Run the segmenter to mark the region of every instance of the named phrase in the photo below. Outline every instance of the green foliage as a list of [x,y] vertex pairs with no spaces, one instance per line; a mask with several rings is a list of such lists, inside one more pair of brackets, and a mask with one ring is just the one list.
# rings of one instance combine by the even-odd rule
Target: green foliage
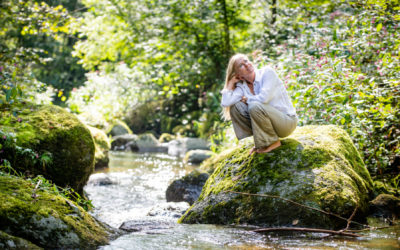
[[[83,69],[76,64],[76,59],[72,58],[71,54],[73,39],[69,38],[66,34],[69,30],[70,21],[72,20],[65,8],[62,5],[52,6],[52,0],[48,5],[45,2],[33,1],[6,0],[1,2],[0,7],[0,63],[1,79],[0,77],[1,90],[5,92],[6,97],[1,104],[11,104],[17,100],[17,94],[19,94],[18,99],[25,99],[30,98],[35,101],[38,93],[42,93],[46,91],[46,85],[38,81],[42,81],[66,92],[82,83],[83,73]],[[60,96],[56,95],[55,98],[59,100],[65,99],[65,95]],[[47,96],[51,94],[47,92]]]
[[[42,168],[45,172],[46,166],[50,165],[53,161],[53,157],[51,153],[47,151],[37,152],[30,148],[21,147],[16,144],[16,136],[12,133],[7,133],[0,130],[0,164],[7,166],[11,168],[8,172],[18,175],[13,168],[18,169],[22,164],[26,169]],[[26,174],[31,174],[30,172]]]
[[37,176],[30,181],[36,185],[37,185],[40,190],[46,191],[50,193],[63,196],[64,198],[72,200],[76,202],[76,203],[87,211],[88,211],[94,208],[94,207],[91,202],[91,200],[89,200],[81,196],[71,188],[67,187],[68,188],[62,188],[57,186],[50,181],[39,175],[40,176]]
[[[400,152],[400,131],[399,98],[400,74],[399,53],[400,35],[396,30],[399,24],[395,18],[396,8],[390,7],[391,1],[383,1],[372,4],[359,1],[350,4],[333,1],[328,5],[320,6],[311,10],[307,7],[300,12],[297,21],[301,28],[301,33],[286,42],[274,47],[276,58],[260,57],[261,64],[274,62],[294,100],[300,119],[300,125],[313,124],[335,124],[343,126],[349,133],[362,153],[366,164],[372,173],[391,171],[390,164]],[[313,14],[310,19],[306,14],[310,12]]]
[[37,176],[32,179],[20,172],[14,169],[11,165],[7,160],[2,159],[0,166],[0,175],[11,175],[26,179],[34,184],[35,187],[40,190],[46,191],[53,194],[60,195],[67,199],[75,201],[76,203],[87,211],[88,211],[94,208],[93,204],[92,204],[91,200],[85,198],[80,195],[71,188],[69,187],[63,188],[58,186],[54,184],[49,180],[40,175]]

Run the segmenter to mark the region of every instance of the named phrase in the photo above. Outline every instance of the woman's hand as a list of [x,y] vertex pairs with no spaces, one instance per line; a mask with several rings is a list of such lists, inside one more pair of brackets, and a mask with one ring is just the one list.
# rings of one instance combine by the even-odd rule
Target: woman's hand
[[246,96],[242,96],[241,102],[248,104],[247,103],[248,98]]
[[236,86],[236,83],[241,81],[242,80],[236,77],[238,76],[235,76],[229,80],[227,88],[230,90],[234,90]]

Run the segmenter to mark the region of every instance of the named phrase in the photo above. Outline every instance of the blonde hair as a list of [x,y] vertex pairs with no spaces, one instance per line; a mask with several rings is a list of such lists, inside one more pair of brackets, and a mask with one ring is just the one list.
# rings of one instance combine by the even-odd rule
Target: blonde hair
[[[226,72],[226,75],[224,87],[223,89],[227,89],[228,83],[235,75],[236,74],[235,70],[237,65],[237,60],[241,58],[248,59],[248,58],[246,55],[238,53],[231,57],[228,64]],[[230,107],[224,107],[222,111],[222,115],[225,121],[226,120],[227,121],[231,119],[230,114]]]

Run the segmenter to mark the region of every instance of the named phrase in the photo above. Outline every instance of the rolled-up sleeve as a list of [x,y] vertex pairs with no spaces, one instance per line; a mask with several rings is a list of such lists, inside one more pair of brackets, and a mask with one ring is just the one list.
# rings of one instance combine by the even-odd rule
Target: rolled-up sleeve
[[280,85],[282,85],[283,84],[274,69],[268,67],[263,72],[260,84],[261,84],[261,88],[259,94],[253,96],[249,96],[247,101],[248,103],[253,102],[257,102],[266,103],[270,102],[273,98],[276,92],[280,89]]
[[239,87],[237,87],[233,90],[223,89],[221,92],[222,95],[221,104],[224,107],[228,107],[240,101],[243,95],[243,92],[241,88]]

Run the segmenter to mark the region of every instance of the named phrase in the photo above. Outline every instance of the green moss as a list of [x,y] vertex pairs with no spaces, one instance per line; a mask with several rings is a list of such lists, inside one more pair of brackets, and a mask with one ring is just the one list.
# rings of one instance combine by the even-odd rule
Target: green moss
[[95,168],[101,168],[108,167],[109,158],[108,157],[108,153],[111,147],[111,143],[105,132],[95,127],[89,126],[87,126],[94,140],[95,146]]
[[35,192],[35,185],[28,181],[20,178],[9,176],[0,176],[0,230],[10,233],[15,236],[23,238],[41,247],[48,248],[91,248],[108,243],[109,232],[83,209],[75,203],[60,196],[49,193],[38,188]]
[[162,133],[158,140],[161,143],[165,143],[173,140],[176,139],[176,136],[168,133]]
[[28,171],[36,175],[40,174],[51,180],[59,186],[69,186],[82,193],[83,187],[86,183],[89,176],[94,171],[94,151],[95,151],[93,139],[88,129],[72,114],[59,107],[52,105],[45,105],[41,106],[27,105],[20,112],[18,117],[20,122],[8,112],[1,116],[0,121],[0,125],[2,130],[15,133],[17,140],[16,145],[28,148],[40,153],[49,151],[52,155],[52,163],[47,166],[35,166],[34,168],[18,161],[18,159],[14,159],[15,163],[13,167],[22,172]]
[[2,231],[0,231],[0,249],[26,249],[35,250],[44,249],[36,245],[24,239],[10,235]]
[[115,120],[109,127],[109,128],[107,131],[107,135],[115,136],[125,134],[132,134],[132,131],[126,123],[120,120]]
[[249,152],[253,145],[249,142],[243,146],[237,146],[206,161],[201,167],[205,169],[215,169],[207,181],[197,202],[183,216],[179,221],[187,223],[194,221],[202,223],[227,223],[217,217],[227,215],[227,221],[234,221],[238,223],[273,224],[287,225],[296,219],[300,220],[299,225],[310,226],[335,227],[342,224],[346,221],[337,221],[333,218],[291,205],[285,201],[274,198],[251,197],[243,195],[238,195],[225,192],[230,190],[253,193],[276,195],[310,206],[331,211],[346,217],[357,207],[360,215],[367,211],[369,196],[372,185],[371,178],[350,138],[345,131],[334,126],[309,126],[299,128],[288,138],[282,140],[282,146],[268,154],[254,154],[249,157]]

